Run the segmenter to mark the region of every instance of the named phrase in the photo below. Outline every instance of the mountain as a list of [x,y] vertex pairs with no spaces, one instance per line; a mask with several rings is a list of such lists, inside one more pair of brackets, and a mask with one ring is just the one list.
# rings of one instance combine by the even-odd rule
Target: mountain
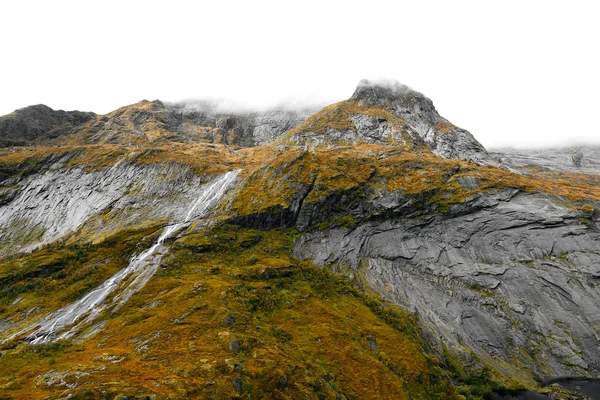
[[267,110],[263,112],[249,111],[221,111],[217,103],[205,102],[165,104],[159,100],[151,101],[143,100],[138,103],[126,106],[105,115],[97,115],[90,113],[55,111],[43,105],[29,107],[0,118],[0,147],[19,146],[30,144],[49,145],[116,144],[134,146],[147,146],[172,142],[185,143],[218,143],[248,147],[269,143],[286,131],[302,123],[311,113],[310,109],[295,110],[283,108]]
[[157,100],[152,102],[144,101],[124,107],[83,126],[78,133],[84,143],[110,143],[144,145],[163,142],[197,143],[197,142],[218,143],[248,147],[264,144],[304,121],[309,115],[310,110],[297,110],[275,109],[262,112],[224,112],[208,101],[189,104],[164,104]]
[[16,110],[10,114],[0,117],[0,147],[17,146],[23,146],[28,144],[32,144],[38,141],[46,140],[74,132],[78,126],[97,117],[94,113],[75,111],[56,111],[44,105],[35,105]]
[[447,158],[470,159],[482,163],[490,163],[490,158],[483,146],[467,131],[457,127],[439,115],[430,99],[404,85],[397,83],[380,84],[363,79],[358,85],[351,99],[364,106],[382,108],[397,117],[405,121],[409,129],[413,131],[412,137],[432,148],[434,154]]
[[[119,109],[106,115],[96,116],[91,113],[78,113],[90,117],[62,128],[61,133],[56,132],[57,121],[76,112],[54,111],[44,106],[35,106],[15,111],[17,115],[26,114],[29,118],[21,118],[19,128],[0,125],[0,138],[28,140],[39,138],[38,144],[114,144],[146,146],[172,142],[189,143],[220,143],[242,147],[253,147],[287,139],[291,144],[330,145],[365,143],[381,143],[429,146],[439,157],[469,159],[482,163],[494,163],[481,144],[476,141],[470,133],[453,125],[438,114],[430,99],[398,83],[382,83],[362,80],[349,100],[329,106],[318,112],[310,109],[297,110],[281,108],[258,112],[221,110],[216,103],[205,102],[165,104],[158,100],[152,102],[145,100]],[[34,110],[43,109],[45,117],[42,124],[35,116]],[[28,132],[37,132],[34,137]],[[49,140],[60,136],[59,140]],[[18,132],[25,133],[19,137]]]
[[32,146],[0,148],[0,371],[0,398],[319,398],[482,399],[527,389],[549,393],[556,398],[585,398],[555,386],[544,386],[545,380],[563,375],[598,379],[600,372],[599,323],[600,232],[597,225],[600,193],[597,176],[567,172],[519,171],[483,148],[470,133],[441,118],[428,98],[398,83],[361,81],[351,98],[316,111],[274,110],[263,112],[230,112],[208,103],[178,104],[145,101],[72,125],[53,138],[51,128],[25,140],[30,125],[10,134]]

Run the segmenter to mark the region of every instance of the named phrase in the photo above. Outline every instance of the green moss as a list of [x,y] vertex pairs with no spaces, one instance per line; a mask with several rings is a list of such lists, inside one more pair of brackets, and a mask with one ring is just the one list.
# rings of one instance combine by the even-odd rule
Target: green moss
[[489,290],[478,285],[474,284],[466,284],[466,287],[470,290],[484,297],[493,297],[493,293]]

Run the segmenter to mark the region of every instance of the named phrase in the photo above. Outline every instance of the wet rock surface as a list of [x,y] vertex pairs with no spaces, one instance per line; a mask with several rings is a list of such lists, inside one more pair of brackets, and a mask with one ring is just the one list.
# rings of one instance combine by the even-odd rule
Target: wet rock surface
[[304,234],[296,243],[295,253],[299,258],[310,259],[319,265],[353,273],[363,273],[366,282],[386,298],[413,311],[430,333],[432,342],[444,342],[457,354],[471,348],[479,356],[510,375],[517,372],[511,365],[517,357],[522,368],[532,371],[534,376],[563,375],[595,376],[600,373],[600,353],[598,329],[600,325],[600,236],[596,221],[581,223],[581,211],[556,204],[543,195],[521,193],[515,190],[506,190],[483,196],[475,202],[461,205],[444,216],[401,217],[370,221],[353,228],[341,228]]
[[173,217],[183,217],[187,208],[199,193],[203,180],[192,172],[189,167],[172,163],[157,165],[138,165],[121,162],[105,170],[88,172],[80,168],[65,168],[63,159],[52,163],[46,171],[17,180],[15,187],[4,197],[5,201],[0,206],[0,255],[6,255],[20,251],[27,251],[58,239],[79,229],[87,221],[88,239],[92,239],[117,229],[133,225],[147,223]]

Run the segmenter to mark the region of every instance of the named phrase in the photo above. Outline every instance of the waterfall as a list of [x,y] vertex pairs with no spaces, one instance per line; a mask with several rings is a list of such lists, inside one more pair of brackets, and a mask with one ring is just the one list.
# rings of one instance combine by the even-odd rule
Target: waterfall
[[[229,186],[236,178],[240,171],[231,171],[222,175],[204,187],[196,201],[192,204],[184,218],[176,223],[166,226],[156,242],[149,248],[138,255],[132,257],[128,265],[80,299],[48,315],[39,322],[12,336],[15,337],[34,329],[36,330],[27,336],[26,340],[33,344],[43,343],[70,338],[91,322],[112,303],[116,309],[126,302],[131,296],[142,288],[155,273],[162,258],[162,253],[166,249],[164,242],[185,227],[189,226],[194,219],[205,216],[206,212],[218,202]],[[118,292],[107,305],[105,301],[127,277],[129,283]],[[79,321],[78,323],[65,333],[64,330]],[[85,319],[80,320],[84,315]]]

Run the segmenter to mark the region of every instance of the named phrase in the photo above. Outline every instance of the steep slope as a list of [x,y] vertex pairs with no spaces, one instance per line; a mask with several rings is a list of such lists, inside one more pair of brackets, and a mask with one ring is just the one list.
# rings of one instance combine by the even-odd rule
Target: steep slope
[[47,140],[75,132],[76,128],[82,124],[95,118],[95,114],[90,112],[70,111],[68,112],[60,110],[56,111],[44,105],[36,105],[19,109],[10,114],[0,117],[0,147],[19,146],[24,146],[39,141]]
[[[425,214],[420,221],[404,218],[379,222],[367,222],[354,229],[336,228],[327,233],[306,234],[297,244],[297,257],[313,259],[318,265],[339,265],[358,274],[383,296],[412,310],[452,351],[475,352],[485,364],[516,377],[530,370],[537,379],[548,376],[599,374],[598,329],[598,285],[600,253],[600,237],[595,220],[588,214],[556,205],[542,196],[520,194],[515,190],[482,197],[463,210],[467,215],[450,215],[436,218]],[[517,363],[514,358],[519,352],[521,356]]]
[[[600,189],[596,180],[538,174],[520,175],[494,165],[486,151],[468,134],[440,117],[429,99],[403,86],[362,82],[352,99],[329,106],[302,122],[291,116],[230,116],[156,102],[142,102],[80,125],[79,131],[60,138],[63,146],[0,150],[0,371],[0,396],[11,398],[153,396],[160,398],[482,398],[506,388],[540,388],[538,381],[557,375],[599,377],[600,234],[598,220]],[[205,195],[215,183],[228,181],[211,201]],[[190,216],[190,211],[202,202],[202,214]]]
[[362,80],[349,100],[329,106],[312,116],[307,121],[290,132],[288,136],[292,143],[312,146],[325,145],[350,145],[360,143],[387,144],[399,144],[413,146],[428,146],[436,155],[446,158],[457,158],[492,165],[497,164],[478,141],[467,131],[453,125],[438,114],[431,100],[407,87],[396,82],[376,82]]
[[598,186],[570,180],[546,180],[520,176],[501,169],[436,158],[430,155],[364,145],[357,147],[282,155],[266,168],[247,178],[248,192],[232,205],[238,209],[237,224],[265,229],[291,225],[304,232],[296,242],[295,255],[352,277],[360,285],[374,289],[384,297],[413,311],[439,347],[440,357],[448,352],[462,358],[464,362],[484,364],[509,376],[530,380],[560,375],[598,376],[598,289],[600,242],[597,223],[600,194]]
[[[0,184],[0,257],[33,249],[78,231],[79,240],[94,241],[126,227],[136,227],[155,222],[181,218],[187,211],[188,206],[197,198],[202,184],[215,175],[224,172],[235,165],[233,161],[228,167],[227,160],[233,160],[233,156],[222,148],[209,146],[191,149],[173,146],[166,149],[141,149],[105,146],[86,147],[61,147],[41,148],[21,154],[8,152],[0,157],[0,170],[6,177]],[[203,157],[198,164],[196,157]]]
[[[156,278],[115,313],[102,315],[102,333],[88,337],[89,331],[75,341],[33,346],[13,342],[4,344],[0,365],[3,371],[0,393],[18,398],[43,398],[47,396],[77,394],[82,398],[155,395],[159,398],[326,398],[374,398],[407,399],[416,397],[446,399],[458,398],[456,389],[446,381],[436,359],[425,354],[414,320],[410,315],[378,299],[364,295],[339,278],[289,257],[291,239],[282,232],[263,232],[244,230],[225,225],[199,234],[188,235],[174,242]],[[10,298],[19,300],[1,310],[5,315],[15,311],[23,318],[30,318],[40,307],[51,308],[59,296],[73,296],[68,290],[35,290],[11,280],[10,289],[19,291]],[[120,249],[110,250],[117,237],[85,250],[67,268],[74,270],[93,264],[97,257],[107,252],[132,251],[133,239]],[[48,247],[44,255],[63,256],[73,250]],[[92,271],[85,279],[103,279],[109,271]],[[33,253],[24,263],[39,262],[43,254]],[[46,282],[61,282],[55,274],[44,277]]]

